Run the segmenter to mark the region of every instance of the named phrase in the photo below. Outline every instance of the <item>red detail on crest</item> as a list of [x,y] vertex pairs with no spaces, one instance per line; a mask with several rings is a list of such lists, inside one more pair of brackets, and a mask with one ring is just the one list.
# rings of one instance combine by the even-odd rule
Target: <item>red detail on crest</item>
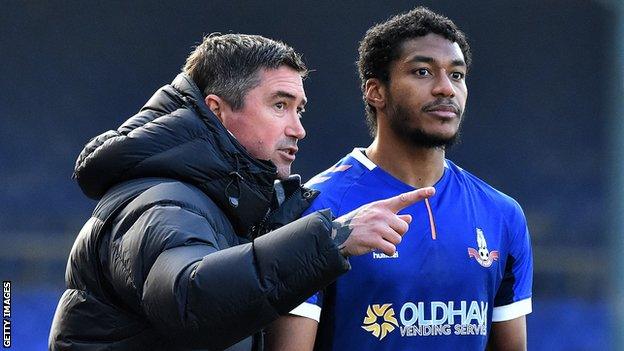
[[468,253],[469,257],[473,258],[474,257],[477,262],[478,263],[483,267],[487,268],[491,266],[493,262],[498,260],[499,258],[499,252],[495,250],[496,251],[493,251],[489,252],[488,259],[486,260],[482,260],[478,252],[478,251],[473,248],[469,247],[468,249]]
[[498,260],[499,256],[499,252],[497,251],[493,251],[491,252],[490,253],[489,258],[493,261],[494,261]]

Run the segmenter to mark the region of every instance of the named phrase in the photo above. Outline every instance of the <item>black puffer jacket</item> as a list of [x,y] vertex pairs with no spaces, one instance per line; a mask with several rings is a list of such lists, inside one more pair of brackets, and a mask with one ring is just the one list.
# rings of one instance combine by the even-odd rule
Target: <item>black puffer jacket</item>
[[69,258],[66,275],[67,290],[61,298],[54,317],[49,343],[52,350],[125,350],[184,349],[188,348],[246,350],[262,348],[261,329],[348,270],[349,264],[341,255],[329,236],[331,225],[329,213],[317,212],[253,240],[249,233],[258,231],[259,221],[267,227],[266,217],[286,222],[298,216],[308,205],[309,193],[302,196],[299,187],[282,208],[268,216],[276,170],[272,163],[253,159],[207,108],[198,89],[188,76],[181,74],[172,83],[158,90],[137,115],[125,122],[118,130],[104,133],[89,142],[77,160],[75,176],[85,195],[100,200],[94,212],[77,237]]

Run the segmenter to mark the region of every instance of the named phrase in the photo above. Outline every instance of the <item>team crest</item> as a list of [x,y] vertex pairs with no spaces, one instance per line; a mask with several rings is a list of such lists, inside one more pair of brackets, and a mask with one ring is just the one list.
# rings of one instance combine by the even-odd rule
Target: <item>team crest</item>
[[482,266],[486,268],[490,267],[493,263],[493,262],[498,260],[499,256],[499,252],[496,250],[490,252],[487,247],[487,245],[482,229],[476,228],[478,251],[470,247],[468,249],[468,254],[470,258],[474,257],[477,262]]

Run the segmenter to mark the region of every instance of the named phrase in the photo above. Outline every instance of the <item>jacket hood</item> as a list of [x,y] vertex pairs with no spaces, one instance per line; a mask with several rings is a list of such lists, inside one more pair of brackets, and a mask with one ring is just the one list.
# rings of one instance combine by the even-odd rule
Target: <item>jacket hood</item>
[[225,212],[239,235],[246,234],[249,228],[266,214],[270,203],[277,172],[272,162],[254,159],[204,104],[202,94],[189,76],[181,72],[170,85],[161,87],[137,114],[129,119],[116,130],[110,130],[92,139],[84,148],[77,159],[73,175],[84,193],[90,198],[99,199],[113,186],[128,180],[150,177],[163,177],[175,179],[195,185],[205,193]]

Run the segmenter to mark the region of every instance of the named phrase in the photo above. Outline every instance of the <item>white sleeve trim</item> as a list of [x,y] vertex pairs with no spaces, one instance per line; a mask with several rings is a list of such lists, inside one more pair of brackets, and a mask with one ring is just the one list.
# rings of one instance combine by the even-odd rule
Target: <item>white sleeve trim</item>
[[530,297],[504,306],[493,307],[492,322],[500,322],[514,319],[521,316],[526,315],[532,312],[532,301]]
[[305,302],[300,305],[294,308],[290,313],[292,315],[300,316],[309,318],[319,322],[321,313],[321,307],[317,306],[317,305]]

